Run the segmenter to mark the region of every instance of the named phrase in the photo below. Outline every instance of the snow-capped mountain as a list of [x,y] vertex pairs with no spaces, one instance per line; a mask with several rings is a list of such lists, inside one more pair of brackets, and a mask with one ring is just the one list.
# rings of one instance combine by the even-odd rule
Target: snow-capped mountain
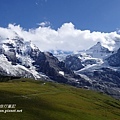
[[88,65],[99,64],[103,64],[103,61],[114,53],[113,51],[109,51],[109,49],[104,47],[100,42],[96,42],[98,43],[87,50],[81,51],[77,51],[76,53],[72,52],[64,52],[60,51],[60,54],[58,51],[57,54],[54,52],[53,51],[53,55],[57,57],[60,61],[66,61],[66,58],[68,58],[68,56],[74,57],[78,57],[80,60],[80,61],[85,68],[85,66],[87,67]]
[[[85,51],[78,51],[77,54],[73,54],[66,56],[67,57],[62,60],[65,62],[66,67],[70,68],[70,69],[74,70],[74,72],[82,77],[87,83],[84,87],[84,84],[83,87],[94,90],[102,91],[100,92],[106,93],[116,98],[118,98],[120,99],[120,62],[120,49],[119,50],[118,48],[120,48],[119,44],[119,39],[117,43],[115,40],[116,48],[115,51],[110,51],[106,48],[99,42],[95,45],[89,49]],[[116,51],[117,49],[118,51]]]
[[[7,38],[3,40],[2,41],[0,44],[0,66],[0,74],[4,75],[15,76],[27,77],[31,78],[40,79],[41,77],[48,80],[52,80],[58,82],[66,83],[71,84],[79,84],[78,81],[81,81],[82,84],[83,79],[78,75],[77,75],[65,66],[64,62],[61,62],[49,52],[41,52],[32,42],[28,41],[26,41],[17,35],[16,36],[16,37],[11,39]],[[77,82],[76,80],[77,78]]]
[[90,55],[92,56],[90,57],[99,58],[104,58],[108,56],[108,55],[112,52],[108,50],[110,49],[103,47],[105,46],[102,46],[100,42],[96,42],[98,43],[89,49],[85,51],[87,52],[86,53]]
[[38,50],[38,48],[30,42],[26,42],[21,38],[17,36],[16,37],[12,39],[11,39],[8,38],[1,41],[5,41],[0,43],[0,62],[4,64],[0,64],[0,68],[2,69],[2,73],[4,69],[4,73],[8,75],[19,76],[30,77],[34,78],[38,79],[36,78],[41,78],[42,75],[41,75],[36,71],[34,66],[32,64],[33,60],[30,56],[31,52],[33,52],[33,54],[37,54]]
[[[89,49],[85,51],[86,50],[82,51],[78,51],[76,54],[72,53],[71,55],[66,55],[66,58],[64,54],[63,53],[64,58],[63,60],[65,63],[67,67],[69,62],[69,65],[71,62],[73,67],[74,65],[74,68],[76,67],[75,66],[80,67],[77,65],[83,64],[81,65],[84,66],[79,68],[83,68],[81,69],[79,69],[79,70],[91,68],[91,67],[95,66],[97,67],[103,65],[105,66],[107,63],[106,64],[106,59],[113,54],[113,52],[108,50],[108,49],[103,46],[102,46],[100,42],[98,42],[98,43]],[[60,54],[58,58],[60,59],[60,56],[63,56]],[[72,61],[70,61],[70,58],[68,61],[69,56],[71,59]],[[72,62],[73,60],[72,59],[74,59],[74,62]],[[71,70],[77,70],[75,69],[73,69]],[[80,60],[77,60],[78,59]]]

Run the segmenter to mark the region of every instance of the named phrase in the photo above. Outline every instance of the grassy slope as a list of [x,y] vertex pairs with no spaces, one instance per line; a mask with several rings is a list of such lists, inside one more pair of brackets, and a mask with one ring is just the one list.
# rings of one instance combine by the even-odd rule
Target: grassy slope
[[9,103],[7,104],[12,104],[12,103],[17,105],[16,109],[21,109],[24,111],[21,113],[0,113],[0,120],[120,120],[120,101],[118,101],[106,95],[102,95],[101,93],[97,93],[92,91],[75,88],[70,86],[57,84],[53,83],[49,83],[43,84],[43,82],[42,81],[38,81],[28,80],[26,79],[24,83],[22,80],[16,80],[5,82],[1,82],[0,85],[0,104],[4,104]]

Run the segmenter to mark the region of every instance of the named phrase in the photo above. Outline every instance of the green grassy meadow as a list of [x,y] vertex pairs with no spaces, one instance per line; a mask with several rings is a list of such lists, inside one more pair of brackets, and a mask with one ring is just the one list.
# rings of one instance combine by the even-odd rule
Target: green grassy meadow
[[[27,79],[20,78],[22,79],[15,80],[11,80],[4,82],[0,82],[0,104],[16,104],[16,110],[22,110],[22,112],[8,112],[6,113],[0,112],[0,120],[120,120],[120,101],[116,100],[109,96],[105,95],[101,93],[95,92],[88,90],[86,90],[62,84],[54,83],[50,82],[38,81]],[[2,109],[1,107],[0,110]]]

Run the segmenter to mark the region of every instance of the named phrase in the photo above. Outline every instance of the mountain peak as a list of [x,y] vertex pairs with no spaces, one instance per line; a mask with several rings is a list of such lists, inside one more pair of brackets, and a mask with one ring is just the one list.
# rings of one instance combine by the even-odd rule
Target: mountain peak
[[[102,49],[106,47],[104,47],[102,46],[101,42],[97,42],[97,44],[96,44],[89,49],[87,50],[92,51],[98,50],[97,51]],[[106,48],[106,49],[107,49],[108,48]]]
[[97,42],[97,45],[101,45],[101,42]]
[[103,58],[104,57],[109,53],[110,53],[109,49],[105,47],[100,43],[102,42],[97,42],[97,44],[91,47],[91,48],[85,51],[93,57],[101,58],[102,57]]

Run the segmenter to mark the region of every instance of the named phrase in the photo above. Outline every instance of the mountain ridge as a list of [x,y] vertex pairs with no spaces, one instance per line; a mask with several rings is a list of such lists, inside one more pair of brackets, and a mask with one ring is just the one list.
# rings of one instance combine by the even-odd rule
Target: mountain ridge
[[[26,41],[22,38],[17,35],[16,36],[16,37],[11,39],[7,38],[0,43],[0,58],[1,56],[0,65],[0,74],[3,74],[7,75],[25,77],[37,79],[44,78],[44,80],[51,81],[69,84],[78,87],[100,91],[104,93],[106,93],[118,99],[120,99],[120,87],[119,89],[120,83],[120,75],[119,77],[120,72],[118,68],[119,67],[115,68],[109,64],[111,60],[109,59],[115,59],[114,54],[118,59],[119,57],[118,52],[112,52],[108,50],[108,49],[101,45],[100,41],[95,45],[89,49],[85,51],[80,51],[75,54],[72,52],[67,52],[65,53],[61,51],[56,54],[60,57],[58,57],[53,54],[49,52],[41,52],[37,46],[35,45],[30,41]],[[62,58],[63,59],[59,60],[61,56]]]
[[[72,84],[77,84],[76,79],[80,80],[82,83],[83,79],[78,75],[77,75],[72,71],[65,66],[64,62],[61,62],[49,52],[42,52],[30,41],[24,41],[24,39],[19,37],[20,36],[16,36],[16,37],[12,39],[9,39],[7,38],[4,43],[3,41],[1,44],[0,52],[1,58],[1,63],[3,62],[7,62],[5,64],[1,64],[1,66],[0,66],[2,73],[9,74],[7,75],[26,77],[38,79],[42,77],[45,77],[46,80],[52,80],[58,82]],[[61,74],[62,73],[64,74]]]

